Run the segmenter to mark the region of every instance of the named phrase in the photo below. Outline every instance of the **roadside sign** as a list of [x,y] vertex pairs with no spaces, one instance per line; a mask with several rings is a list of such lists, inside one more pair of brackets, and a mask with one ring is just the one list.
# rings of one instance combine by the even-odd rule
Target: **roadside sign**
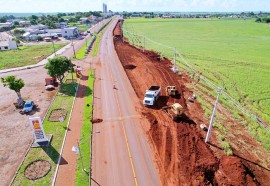
[[29,122],[32,128],[34,134],[35,140],[35,142],[44,142],[48,141],[48,140],[45,134],[42,124],[40,117],[31,117],[33,118],[29,118]]

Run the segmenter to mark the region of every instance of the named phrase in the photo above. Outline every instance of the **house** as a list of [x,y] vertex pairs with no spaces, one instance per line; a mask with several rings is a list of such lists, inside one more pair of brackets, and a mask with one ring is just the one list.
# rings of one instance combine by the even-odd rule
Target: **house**
[[62,30],[60,29],[49,29],[45,31],[47,32],[46,33],[51,35],[55,35],[59,37],[62,37]]
[[19,24],[25,26],[30,26],[31,25],[30,21],[19,21]]
[[80,24],[85,24],[89,19],[85,17],[81,18],[80,19]]
[[59,22],[61,23],[57,23],[55,24],[56,28],[63,28],[68,27],[68,26],[66,22]]
[[12,23],[7,22],[5,23],[0,23],[0,27],[5,27],[10,28],[12,25]]
[[48,26],[41,24],[36,24],[38,25],[33,25],[32,24],[31,29],[38,30],[44,30],[48,28]]
[[37,40],[38,35],[40,34],[44,34],[46,32],[45,30],[41,30],[29,28],[21,29],[23,28],[17,28],[20,30],[24,30],[25,32],[23,35],[23,36],[26,40],[33,41]]
[[78,37],[80,33],[79,32],[78,28],[76,27],[70,27],[68,28],[64,28],[61,30],[62,36],[63,37],[68,37],[66,38],[74,37]]
[[13,50],[17,49],[17,45],[16,41],[0,41],[0,51],[7,50]]
[[87,19],[92,23],[96,23],[98,19],[97,18],[96,16],[92,15]]

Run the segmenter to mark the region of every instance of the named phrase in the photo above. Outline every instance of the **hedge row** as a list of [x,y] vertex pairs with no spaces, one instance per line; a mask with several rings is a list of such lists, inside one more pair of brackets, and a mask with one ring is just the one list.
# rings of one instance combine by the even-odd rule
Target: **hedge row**
[[93,44],[96,39],[96,35],[93,35],[91,38],[91,39],[88,44],[85,51],[85,54],[88,54],[90,50],[91,49]]
[[110,19],[109,21],[100,28],[97,32],[98,33],[104,29],[111,21]]

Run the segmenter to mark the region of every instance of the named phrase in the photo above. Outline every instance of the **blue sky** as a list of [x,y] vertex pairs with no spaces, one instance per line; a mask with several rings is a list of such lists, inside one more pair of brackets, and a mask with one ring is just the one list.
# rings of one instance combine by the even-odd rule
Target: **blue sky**
[[102,3],[105,2],[108,6],[108,10],[117,11],[166,11],[189,12],[219,12],[260,11],[270,11],[270,0],[0,0],[0,13],[13,12],[13,13],[36,12],[64,12],[87,11],[102,10]]

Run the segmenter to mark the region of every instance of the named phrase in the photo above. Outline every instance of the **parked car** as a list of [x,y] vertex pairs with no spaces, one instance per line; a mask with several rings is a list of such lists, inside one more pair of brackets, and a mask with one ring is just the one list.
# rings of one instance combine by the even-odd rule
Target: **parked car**
[[22,111],[25,113],[31,112],[32,111],[34,106],[34,102],[32,101],[26,101],[25,103]]

